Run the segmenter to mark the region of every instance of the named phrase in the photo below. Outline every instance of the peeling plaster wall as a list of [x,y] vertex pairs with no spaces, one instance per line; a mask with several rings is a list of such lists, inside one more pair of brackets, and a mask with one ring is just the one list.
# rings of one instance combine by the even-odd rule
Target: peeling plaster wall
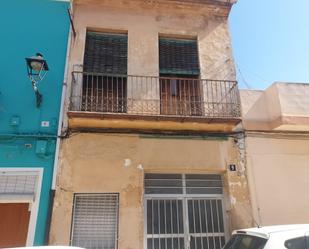
[[144,225],[143,196],[143,176],[145,172],[186,173],[221,173],[224,177],[225,200],[227,209],[227,223],[230,230],[247,226],[252,223],[249,214],[251,210],[246,182],[242,172],[226,172],[227,165],[231,163],[238,165],[242,164],[241,155],[237,152],[238,148],[233,139],[225,140],[208,140],[192,138],[181,139],[146,137],[136,135],[96,134],[74,134],[73,136],[63,141],[60,159],[60,163],[50,237],[50,243],[54,245],[69,244],[73,198],[73,193],[96,193],[115,192],[120,193],[119,245],[119,249],[134,248],[143,249]]
[[[159,56],[158,39],[160,35],[173,37],[196,38],[198,43],[199,57],[201,75],[201,79],[226,80],[236,81],[236,75],[229,32],[228,21],[226,16],[217,16],[214,11],[210,12],[201,5],[182,8],[174,4],[163,4],[153,3],[136,4],[135,1],[130,2],[112,1],[101,1],[97,4],[74,4],[74,25],[76,32],[76,38],[72,40],[69,67],[69,72],[74,70],[81,71],[82,69],[86,35],[87,29],[100,32],[123,32],[128,33],[128,75],[149,76],[159,76]],[[143,99],[153,99],[155,100],[160,98],[159,90],[155,81],[147,84],[148,88],[147,93],[143,95]],[[128,97],[138,97],[139,93],[130,91],[134,89],[134,83],[129,80],[128,85]],[[206,84],[203,84],[205,98],[222,98],[224,92],[211,96],[206,90]],[[80,92],[82,77],[76,81],[74,92],[77,96]],[[69,84],[66,102],[66,107],[68,109],[71,87]],[[159,112],[159,107],[154,106],[154,112]],[[132,107],[128,106],[129,113]]]
[[254,223],[252,212],[252,208],[250,199],[250,195],[247,176],[246,147],[245,141],[245,137],[241,134],[234,138],[233,145],[233,150],[231,150],[223,154],[231,156],[227,164],[233,164],[233,162],[236,162],[237,172],[227,171],[226,177],[226,181],[228,185],[230,202],[231,206],[230,213],[230,225],[233,230],[243,228],[251,227]]
[[[120,193],[119,242],[118,249],[142,249],[144,238],[143,181],[144,172],[181,173],[221,173],[224,177],[224,184],[227,212],[226,216],[229,229],[243,228],[251,224],[249,196],[243,170],[239,172],[227,172],[228,164],[242,165],[242,154],[238,152],[238,146],[233,139],[223,140],[210,140],[190,138],[160,138],[120,134],[96,134],[82,133],[73,135],[69,138],[63,140],[61,147],[59,171],[50,236],[50,243],[56,245],[69,244],[71,224],[73,193],[93,193],[116,192]],[[128,32],[128,75],[159,76],[159,60],[158,41],[159,35],[175,37],[196,38],[198,43],[201,78],[225,80],[235,80],[236,76],[226,15],[217,15],[214,11],[200,6],[191,6],[181,7],[174,4],[164,5],[150,1],[144,1],[140,4],[136,4],[137,1],[102,1],[98,4],[94,4],[95,1],[75,1],[74,8],[74,24],[77,36],[72,42],[69,67],[69,71],[82,69],[85,41],[87,29],[106,32]],[[153,98],[158,97],[158,89],[154,89],[143,98]],[[133,83],[128,81],[128,89],[134,89]],[[69,103],[69,94],[67,94],[66,107]],[[134,91],[134,96],[140,94]],[[81,81],[75,83],[81,85]]]
[[203,8],[193,8],[177,9],[174,4],[168,6],[149,5],[147,9],[145,6],[135,5],[129,8],[126,4],[118,5],[110,1],[106,1],[99,4],[74,4],[74,25],[76,30],[77,36],[73,44],[70,65],[78,64],[79,65],[83,64],[83,59],[86,33],[87,29],[101,31],[128,32],[128,74],[133,75],[139,75],[158,76],[159,72],[158,51],[158,39],[159,35],[165,35],[173,37],[196,37],[198,41],[201,71],[202,78],[236,80],[235,68],[232,53],[227,17],[218,17],[213,14],[203,11]]

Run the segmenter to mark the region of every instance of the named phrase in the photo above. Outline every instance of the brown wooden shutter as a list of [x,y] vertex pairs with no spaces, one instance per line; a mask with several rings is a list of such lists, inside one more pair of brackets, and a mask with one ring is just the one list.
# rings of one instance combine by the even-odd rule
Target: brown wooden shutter
[[84,71],[87,72],[99,73],[112,74],[127,74],[127,35],[123,34],[111,34],[92,32],[87,32],[86,39],[85,51],[84,60]]
[[169,75],[199,75],[200,73],[198,55],[197,41],[195,40],[176,39],[166,38],[159,38],[159,62],[160,74]]

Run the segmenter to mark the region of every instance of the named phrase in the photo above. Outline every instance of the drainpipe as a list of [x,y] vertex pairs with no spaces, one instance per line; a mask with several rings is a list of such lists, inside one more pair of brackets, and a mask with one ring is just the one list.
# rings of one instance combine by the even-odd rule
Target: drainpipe
[[[70,25],[69,29],[69,33],[68,38],[66,55],[65,64],[64,76],[62,88],[61,103],[60,107],[59,120],[57,134],[56,148],[54,160],[52,184],[49,197],[50,197],[49,202],[49,211],[46,225],[45,236],[45,244],[48,245],[49,243],[49,234],[51,226],[51,222],[52,218],[53,208],[55,193],[56,184],[56,180],[58,169],[58,165],[59,159],[58,161],[60,147],[62,128],[63,117],[64,113],[64,104],[66,96],[67,87],[68,75],[68,69],[69,59],[71,40],[71,35],[72,31]],[[71,5],[70,8],[72,7]]]
[[58,161],[60,146],[61,138],[60,140],[62,130],[62,126],[64,111],[64,103],[66,96],[67,87],[68,73],[69,55],[70,51],[71,37],[71,31],[72,33],[71,26],[70,26],[69,30],[69,34],[67,46],[66,59],[65,65],[64,78],[62,88],[61,102],[60,109],[59,117],[58,130],[55,155],[54,165],[53,170],[52,189],[55,190],[56,184],[56,179],[58,168]]

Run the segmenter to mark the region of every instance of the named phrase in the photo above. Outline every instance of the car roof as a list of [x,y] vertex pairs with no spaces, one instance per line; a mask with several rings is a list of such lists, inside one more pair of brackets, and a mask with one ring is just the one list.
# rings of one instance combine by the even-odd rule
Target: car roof
[[291,231],[295,232],[299,232],[300,234],[304,234],[309,232],[309,224],[295,224],[291,225],[281,225],[271,226],[257,227],[245,229],[242,229],[234,231],[233,234],[246,234],[265,238],[267,239],[273,233],[283,233]]

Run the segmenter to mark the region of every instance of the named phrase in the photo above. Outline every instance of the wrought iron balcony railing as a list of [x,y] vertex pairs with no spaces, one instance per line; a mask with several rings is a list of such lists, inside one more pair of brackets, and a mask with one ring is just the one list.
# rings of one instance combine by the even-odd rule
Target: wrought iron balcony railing
[[70,105],[70,111],[120,114],[133,115],[186,117],[207,118],[240,118],[240,113],[239,96],[237,82],[233,81],[219,80],[206,80],[195,78],[181,78],[125,75],[111,75],[95,73],[79,72],[73,72]]

